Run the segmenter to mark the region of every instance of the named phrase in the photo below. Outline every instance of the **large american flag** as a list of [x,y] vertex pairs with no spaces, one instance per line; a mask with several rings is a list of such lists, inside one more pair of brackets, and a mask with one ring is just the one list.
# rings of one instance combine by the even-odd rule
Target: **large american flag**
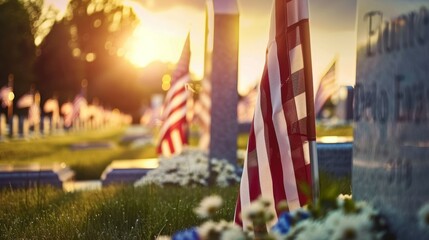
[[327,101],[328,99],[338,92],[339,88],[339,86],[336,81],[335,71],[336,61],[334,61],[327,72],[325,74],[321,79],[315,98],[315,110],[316,116],[322,110],[323,106]]
[[159,134],[159,140],[157,148],[157,152],[162,155],[167,156],[180,153],[185,145],[188,143],[187,132],[188,125],[186,117],[188,93],[186,89],[187,84],[189,81],[190,45],[190,36],[188,35],[184,45],[181,56],[172,77],[171,83],[171,87],[167,93],[164,102],[164,107],[161,119],[162,121],[162,125]]
[[251,224],[240,218],[241,209],[247,206],[254,200],[261,196],[266,199],[271,199],[273,203],[272,210],[276,212],[275,206],[282,200],[287,200],[289,210],[296,209],[306,204],[309,197],[301,190],[300,185],[305,184],[311,187],[311,175],[309,147],[309,141],[315,141],[315,121],[310,49],[309,25],[308,16],[308,0],[275,0],[272,13],[272,18],[264,72],[260,83],[257,101],[249,138],[235,215],[235,221],[245,227]]

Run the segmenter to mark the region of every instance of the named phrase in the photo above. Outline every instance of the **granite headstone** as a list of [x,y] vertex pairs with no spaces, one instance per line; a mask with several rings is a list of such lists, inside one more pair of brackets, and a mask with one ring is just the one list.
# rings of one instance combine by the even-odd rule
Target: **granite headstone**
[[239,17],[238,8],[236,0],[213,0],[214,20],[213,43],[211,81],[211,117],[210,144],[209,151],[210,158],[227,159],[231,164],[236,164],[237,158],[236,154],[238,125],[237,120],[237,111],[238,95],[237,90],[238,68],[238,39]]
[[357,76],[354,97],[354,116],[355,122],[352,183],[353,187],[353,198],[370,202],[388,216],[393,229],[397,234],[398,239],[429,239],[429,235],[419,229],[417,213],[422,206],[429,201],[429,184],[427,179],[429,168],[429,15],[429,1],[389,0],[358,0]]

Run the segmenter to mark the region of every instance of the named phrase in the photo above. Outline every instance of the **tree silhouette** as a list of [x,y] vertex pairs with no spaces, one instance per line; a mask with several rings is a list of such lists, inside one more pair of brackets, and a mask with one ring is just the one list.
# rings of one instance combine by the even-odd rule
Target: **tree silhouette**
[[18,0],[5,0],[0,2],[0,82],[0,86],[8,85],[8,74],[14,74],[14,91],[16,96],[19,97],[25,92],[29,90],[30,86],[34,81],[33,67],[36,57],[35,53],[36,49],[34,42],[33,27],[32,29],[33,24],[32,20],[41,12],[35,3],[33,6],[34,7],[30,15],[22,2]]
[[90,101],[95,97],[103,104],[112,107],[117,107],[126,112],[136,111],[140,106],[144,86],[140,83],[137,69],[123,57],[124,53],[123,47],[127,39],[138,25],[138,20],[132,9],[113,0],[71,0],[64,19],[56,23],[41,45],[37,66],[37,72],[40,86],[44,95],[48,96],[56,93],[62,101],[70,99],[79,92],[80,84],[83,79],[88,80],[88,97]]

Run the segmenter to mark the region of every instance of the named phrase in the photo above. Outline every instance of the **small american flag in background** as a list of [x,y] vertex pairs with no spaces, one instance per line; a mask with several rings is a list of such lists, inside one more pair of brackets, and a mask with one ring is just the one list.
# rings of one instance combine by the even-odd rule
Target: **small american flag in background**
[[[303,183],[311,187],[311,175],[309,147],[309,141],[315,141],[315,124],[313,90],[311,67],[310,44],[307,0],[275,0],[273,8],[269,40],[264,71],[261,81],[252,125],[249,138],[235,215],[235,222],[247,227],[251,224],[240,218],[241,210],[259,197],[272,200],[272,210],[278,214],[275,207],[281,200],[287,200],[289,210],[296,209],[306,204],[308,196],[303,193],[299,186]],[[277,221],[276,217],[273,222]]]
[[190,52],[190,36],[188,35],[184,45],[181,56],[172,77],[171,83],[171,87],[166,95],[164,103],[164,108],[161,119],[162,121],[162,125],[159,134],[159,140],[157,148],[157,152],[162,155],[167,156],[180,153],[185,145],[188,143],[187,134],[188,123],[186,118],[187,108],[186,108],[188,97],[188,93],[186,89],[187,84],[190,78],[189,74]]
[[43,108],[44,112],[48,113],[51,112],[57,112],[59,111],[59,107],[58,100],[52,98],[47,100],[46,101]]
[[87,104],[87,100],[85,98],[83,93],[79,93],[75,98],[72,104],[72,110],[70,114],[66,115],[64,120],[64,124],[66,127],[70,127],[73,123],[73,121],[77,119],[80,115],[83,108],[86,108]]
[[9,98],[10,93],[12,92],[12,88],[10,87],[5,87],[7,86],[0,88],[0,98],[2,101],[2,107],[8,107],[10,106],[12,102]]
[[29,107],[28,114],[28,120],[29,126],[35,126],[40,123],[41,114],[40,110],[40,106],[39,102],[34,101],[32,105]]
[[202,88],[199,95],[199,98],[195,105],[195,118],[199,125],[201,137],[200,135],[199,148],[203,150],[208,150],[210,142],[210,130],[211,124],[210,126],[211,118],[211,85],[208,79],[202,79]]
[[33,93],[27,93],[20,97],[17,102],[17,108],[24,108],[31,107],[34,101],[34,97]]
[[336,61],[334,61],[327,72],[326,73],[321,79],[315,98],[315,110],[316,116],[322,110],[323,106],[329,98],[333,96],[334,94],[338,92],[339,88],[339,86],[336,81],[335,73],[335,69]]

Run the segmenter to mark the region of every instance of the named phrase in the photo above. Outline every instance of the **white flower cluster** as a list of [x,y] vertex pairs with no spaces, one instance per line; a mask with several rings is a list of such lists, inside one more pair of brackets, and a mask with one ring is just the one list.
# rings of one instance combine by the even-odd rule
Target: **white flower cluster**
[[178,155],[168,158],[162,158],[159,163],[159,167],[149,172],[143,177],[135,183],[135,186],[139,186],[151,184],[154,184],[162,186],[172,185],[177,186],[207,186],[210,182],[210,178],[219,186],[224,187],[239,182],[240,178],[237,173],[235,167],[225,160],[212,159],[210,162],[210,172],[208,171],[209,167],[209,161],[207,155],[203,152],[199,150],[193,150],[189,149]]
[[230,239],[238,240],[242,240],[247,239],[246,235],[239,226],[232,222],[228,222],[224,220],[217,222],[210,220],[205,222],[197,228],[197,232],[200,240],[204,240],[209,239],[232,240]]
[[223,199],[219,196],[217,195],[213,195],[203,199],[198,207],[194,209],[194,211],[198,216],[202,218],[206,218],[211,216],[221,207],[223,203]]
[[293,239],[302,240],[300,239],[310,240],[333,239],[331,240],[354,239],[377,239],[378,232],[374,230],[375,228],[373,219],[380,214],[371,207],[371,206],[359,203],[357,207],[359,209],[355,212],[346,212],[344,208],[340,208],[329,212],[325,218],[319,219],[310,218],[300,222],[289,231],[286,236],[279,239]]

